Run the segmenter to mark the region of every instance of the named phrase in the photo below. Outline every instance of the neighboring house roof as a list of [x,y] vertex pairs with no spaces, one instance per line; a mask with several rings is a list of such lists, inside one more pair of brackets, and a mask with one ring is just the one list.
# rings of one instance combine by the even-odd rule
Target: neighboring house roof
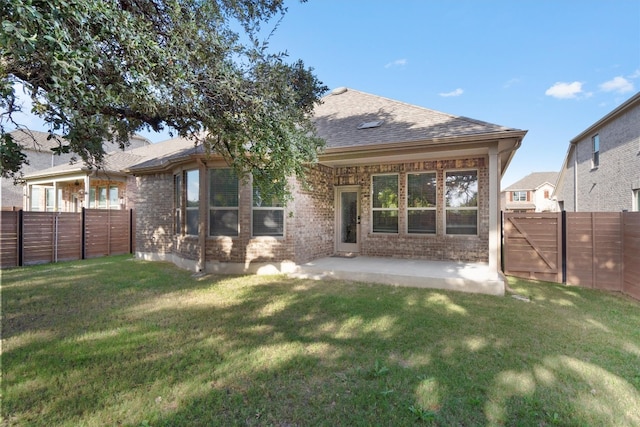
[[[122,173],[132,166],[153,159],[153,161],[160,159],[172,153],[179,152],[188,147],[193,147],[195,142],[181,138],[175,138],[162,142],[148,145],[126,151],[117,150],[106,154],[103,165],[100,170],[112,173]],[[26,180],[54,176],[67,175],[71,173],[84,172],[92,171],[82,162],[77,162],[73,164],[64,164],[32,173],[25,176]]]
[[556,172],[535,172],[530,174],[513,184],[504,189],[503,191],[527,191],[536,190],[545,184],[549,184],[554,186],[557,179],[558,173]]
[[53,138],[49,138],[49,132],[34,131],[26,129],[17,129],[8,133],[15,139],[13,140],[27,150],[46,152],[50,153],[52,148],[59,146],[59,143]]

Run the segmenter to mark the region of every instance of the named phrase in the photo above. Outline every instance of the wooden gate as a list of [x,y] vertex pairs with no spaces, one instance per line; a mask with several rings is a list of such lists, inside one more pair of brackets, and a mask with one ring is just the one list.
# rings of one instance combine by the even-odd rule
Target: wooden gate
[[561,213],[532,213],[528,214],[504,213],[504,245],[505,249],[503,255],[505,274],[520,277],[553,282],[562,282],[562,218]]

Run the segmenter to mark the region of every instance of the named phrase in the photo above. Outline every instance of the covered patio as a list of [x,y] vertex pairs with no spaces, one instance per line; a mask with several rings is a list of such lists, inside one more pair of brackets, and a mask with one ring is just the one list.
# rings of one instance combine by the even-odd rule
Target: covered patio
[[316,279],[314,280],[333,279],[368,282],[400,286],[439,289],[503,296],[505,293],[506,281],[501,273],[492,272],[488,264],[484,263],[469,263],[445,261],[433,261],[409,259],[371,257],[366,256],[346,257],[335,256],[317,259],[304,264],[298,265],[295,272],[290,274],[290,277]]

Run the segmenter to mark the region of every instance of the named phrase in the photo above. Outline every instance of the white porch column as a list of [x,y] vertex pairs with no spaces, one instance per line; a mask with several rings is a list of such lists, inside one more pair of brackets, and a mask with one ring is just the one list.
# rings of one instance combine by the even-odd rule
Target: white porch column
[[87,174],[84,178],[84,193],[83,198],[82,207],[86,208],[90,208],[90,202],[89,198],[90,192],[90,178]]
[[53,207],[53,211],[55,212],[59,212],[58,199],[58,183],[55,179],[53,182],[54,203]]
[[500,162],[498,152],[498,146],[495,145],[489,148],[489,243],[489,268],[491,273],[498,277],[500,272],[500,247],[501,243],[500,228]]

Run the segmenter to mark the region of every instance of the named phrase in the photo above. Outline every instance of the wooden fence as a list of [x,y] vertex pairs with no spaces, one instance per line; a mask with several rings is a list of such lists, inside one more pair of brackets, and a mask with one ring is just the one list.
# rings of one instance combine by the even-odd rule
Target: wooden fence
[[563,212],[554,213],[504,214],[503,259],[503,271],[509,275],[581,286],[622,292],[640,300],[640,212],[625,212],[615,213],[605,212],[583,213]]
[[0,212],[0,269],[19,266],[89,258],[126,253],[133,253],[134,247],[133,210],[117,210],[83,209],[82,213],[12,211],[4,210]]

